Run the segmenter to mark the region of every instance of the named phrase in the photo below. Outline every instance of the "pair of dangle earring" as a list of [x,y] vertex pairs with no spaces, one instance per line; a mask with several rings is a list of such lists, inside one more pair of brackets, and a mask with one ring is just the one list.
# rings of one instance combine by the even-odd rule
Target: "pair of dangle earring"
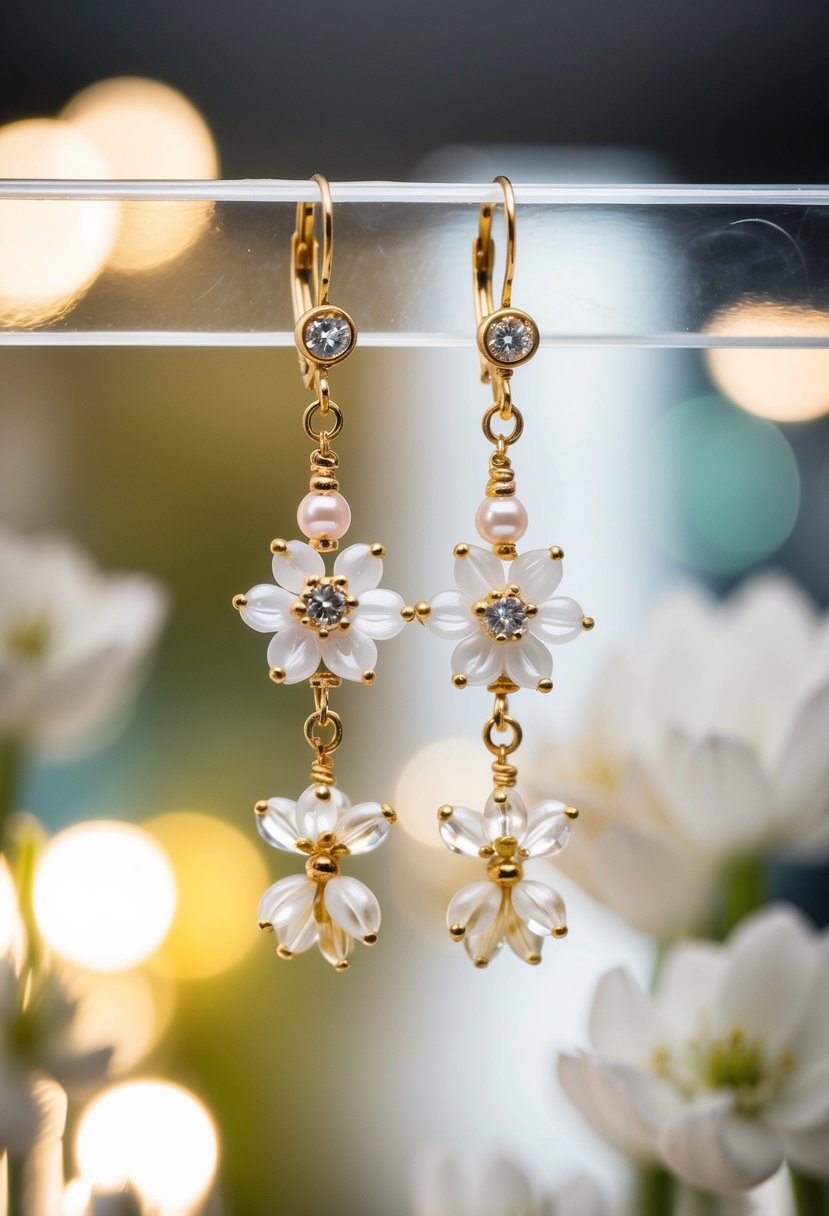
[[313,442],[310,489],[297,508],[297,522],[307,541],[277,539],[272,542],[274,584],[259,584],[232,602],[252,629],[273,635],[268,648],[269,675],[276,684],[309,681],[315,708],[305,721],[303,734],[314,753],[309,785],[295,801],[278,796],[255,804],[257,830],[272,847],[305,857],[305,872],[275,882],[259,902],[259,927],[275,934],[279,956],[288,959],[315,946],[338,971],[347,970],[354,941],[377,942],[381,908],[365,884],[340,871],[345,858],[377,849],[397,818],[388,803],[351,803],[336,785],[332,757],[343,738],[342,719],[329,705],[330,693],[345,681],[375,682],[376,642],[394,637],[414,618],[437,636],[454,640],[452,683],[458,688],[481,685],[494,695],[494,707],[482,733],[492,757],[493,790],[482,811],[445,804],[438,813],[440,835],[450,850],[486,861],[486,878],[461,889],[450,902],[446,920],[453,940],[462,941],[476,966],[485,967],[505,942],[527,963],[540,963],[544,938],[566,936],[566,914],[562,897],[545,883],[524,876],[525,862],[554,855],[566,845],[577,810],[551,799],[528,811],[519,792],[513,755],[522,741],[522,728],[510,711],[508,698],[523,688],[552,691],[552,645],[567,642],[594,625],[574,600],[556,596],[564,553],[557,546],[518,553],[517,544],[528,528],[528,515],[518,498],[509,450],[523,434],[523,416],[511,400],[511,374],[539,348],[539,330],[530,316],[510,305],[515,261],[515,203],[511,184],[501,177],[507,233],[505,273],[500,308],[494,309],[492,286],[495,249],[491,234],[493,205],[483,205],[473,253],[477,337],[483,380],[492,386],[493,401],[483,417],[483,434],[493,446],[485,497],[475,516],[477,532],[489,549],[462,541],[454,550],[456,588],[408,607],[396,592],[379,587],[384,549],[380,544],[353,544],[338,554],[328,574],[324,555],[335,553],[350,524],[350,511],[338,485],[339,461],[330,444],[343,428],[343,412],[330,396],[328,371],[352,352],[358,335],[352,318],[328,302],[333,252],[333,211],[327,179],[317,175],[323,214],[322,260],[314,233],[314,204],[300,204],[291,248],[295,335],[303,382],[316,396],[303,414],[304,431]]
[[529,811],[516,788],[518,773],[512,758],[522,741],[522,727],[510,711],[508,698],[522,689],[552,691],[552,646],[568,642],[595,625],[575,600],[555,595],[563,574],[563,551],[557,546],[518,552],[517,544],[528,528],[528,513],[518,498],[509,450],[523,434],[523,417],[511,399],[512,372],[532,357],[540,342],[534,319],[510,304],[515,264],[515,202],[511,182],[500,176],[506,225],[506,264],[500,308],[493,308],[494,243],[491,234],[493,207],[487,203],[481,209],[478,236],[473,245],[474,290],[482,381],[491,385],[493,401],[483,416],[483,434],[493,446],[485,497],[475,516],[476,530],[488,548],[464,542],[454,547],[456,587],[417,607],[419,620],[436,636],[454,640],[452,683],[457,687],[484,686],[494,697],[493,712],[483,727],[483,740],[492,757],[493,790],[482,811],[446,804],[438,810],[439,832],[449,850],[485,861],[486,877],[459,890],[449,903],[446,920],[452,940],[462,941],[475,966],[485,968],[505,943],[526,963],[539,964],[545,937],[563,938],[567,933],[566,910],[561,896],[544,882],[524,876],[527,861],[555,856],[567,842],[578,810],[555,800],[544,800]]
[[[346,680],[371,685],[376,679],[377,642],[393,638],[410,618],[398,593],[380,587],[385,550],[382,544],[357,543],[338,551],[351,519],[348,503],[338,489],[339,460],[331,445],[343,428],[343,412],[330,396],[329,371],[353,351],[358,333],[350,315],[328,302],[333,256],[333,208],[327,179],[315,176],[321,194],[323,229],[322,258],[314,232],[315,204],[299,203],[291,250],[295,338],[303,383],[315,396],[302,415],[305,433],[315,445],[310,458],[310,488],[297,509],[297,524],[307,540],[275,538],[271,544],[274,584],[258,584],[232,601],[247,625],[259,632],[273,635],[267,651],[270,678],[279,685],[309,681],[315,707],[304,722],[304,735],[314,754],[309,785],[296,800],[277,796],[255,803],[256,828],[268,845],[305,858],[304,872],[277,881],[266,890],[259,903],[259,928],[275,934],[278,956],[287,960],[315,946],[337,971],[346,971],[354,943],[376,944],[382,916],[377,899],[364,883],[342,872],[344,862],[353,855],[371,852],[383,843],[397,817],[390,804],[375,802],[352,803],[336,784],[333,756],[343,739],[342,718],[330,705],[330,694]],[[327,573],[325,556],[336,553],[332,571]]]

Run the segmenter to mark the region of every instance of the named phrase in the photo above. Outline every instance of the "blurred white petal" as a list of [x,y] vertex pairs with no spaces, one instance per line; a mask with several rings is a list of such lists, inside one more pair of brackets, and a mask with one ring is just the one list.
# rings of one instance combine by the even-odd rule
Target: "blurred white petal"
[[666,1039],[666,1027],[650,999],[625,968],[616,968],[603,976],[595,990],[590,1016],[590,1039],[594,1050],[603,1060],[648,1069],[655,1050]]
[[665,773],[670,812],[680,830],[706,853],[721,856],[737,853],[744,854],[764,840],[768,832],[772,811],[769,783],[756,754],[748,745],[737,740],[712,735],[698,742],[686,738],[684,747],[677,747],[678,737],[675,733],[673,754],[675,761],[673,768]]
[[739,1116],[732,1108],[732,1099],[729,1095],[714,1097],[691,1107],[662,1130],[659,1140],[660,1153],[671,1170],[690,1185],[706,1191],[723,1192],[746,1190],[758,1185],[773,1175],[783,1162],[783,1147],[781,1137],[760,1118]]

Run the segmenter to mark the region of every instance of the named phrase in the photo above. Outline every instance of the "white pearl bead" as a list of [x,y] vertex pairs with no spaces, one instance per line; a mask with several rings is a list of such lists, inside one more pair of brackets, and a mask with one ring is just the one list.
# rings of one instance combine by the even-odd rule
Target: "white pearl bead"
[[486,542],[493,544],[518,541],[527,530],[528,518],[526,508],[515,496],[501,498],[489,497],[482,501],[477,511],[475,521],[478,533]]
[[310,492],[301,500],[297,512],[298,525],[303,534],[310,538],[328,537],[335,539],[341,538],[347,531],[351,521],[351,510],[346,500],[338,491],[326,494]]

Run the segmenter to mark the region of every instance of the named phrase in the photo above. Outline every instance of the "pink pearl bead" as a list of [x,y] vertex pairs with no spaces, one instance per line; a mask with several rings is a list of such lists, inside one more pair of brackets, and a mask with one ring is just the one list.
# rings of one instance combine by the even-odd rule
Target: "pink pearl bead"
[[491,544],[518,541],[527,530],[528,518],[526,508],[515,496],[501,498],[489,497],[483,500],[477,511],[475,521],[478,533],[487,542]]
[[351,511],[346,499],[336,491],[328,494],[310,492],[301,500],[297,512],[298,525],[303,534],[310,538],[328,537],[335,539],[341,538],[347,531],[351,521]]

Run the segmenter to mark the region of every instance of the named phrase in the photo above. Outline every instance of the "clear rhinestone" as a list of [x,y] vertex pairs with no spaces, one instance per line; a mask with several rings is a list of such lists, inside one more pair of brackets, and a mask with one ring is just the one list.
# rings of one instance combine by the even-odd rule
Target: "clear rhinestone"
[[535,348],[535,337],[533,331],[524,319],[518,316],[507,316],[496,322],[487,329],[485,336],[485,344],[488,351],[495,361],[501,363],[513,363],[525,357]]
[[342,316],[335,314],[318,315],[306,325],[303,332],[303,341],[308,351],[315,357],[323,361],[336,358],[344,354],[352,344],[353,334],[350,324]]
[[494,638],[504,637],[509,638],[520,637],[524,634],[527,620],[526,605],[522,600],[514,596],[502,596],[487,607],[483,622],[486,629]]
[[315,624],[322,626],[328,626],[339,623],[345,613],[347,605],[346,596],[340,588],[331,583],[325,582],[314,588],[308,595],[306,602],[307,614]]

